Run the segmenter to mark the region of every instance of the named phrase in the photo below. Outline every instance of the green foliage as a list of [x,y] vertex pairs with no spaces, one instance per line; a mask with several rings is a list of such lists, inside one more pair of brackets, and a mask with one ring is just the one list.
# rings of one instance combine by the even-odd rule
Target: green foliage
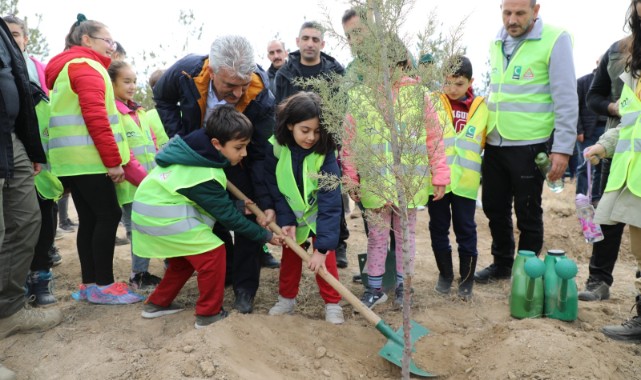
[[0,0],[0,14],[3,17],[7,15],[14,15],[22,19],[27,26],[27,33],[29,40],[27,46],[27,52],[42,61],[46,61],[49,54],[49,45],[39,29],[40,22],[42,21],[42,14],[35,14],[36,21],[35,26],[33,21],[29,17],[23,16],[19,14],[18,6],[19,0]]

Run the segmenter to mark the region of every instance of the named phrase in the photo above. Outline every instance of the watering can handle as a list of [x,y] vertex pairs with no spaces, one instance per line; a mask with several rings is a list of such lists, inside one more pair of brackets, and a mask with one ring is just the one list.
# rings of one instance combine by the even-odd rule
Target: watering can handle
[[[353,306],[356,311],[362,315],[371,323],[375,326],[381,321],[381,318],[364,304],[338,280],[330,274],[324,268],[320,268],[318,274],[347,301]],[[292,239],[284,234],[280,227],[275,222],[271,222],[268,226],[272,232],[284,236],[285,243],[302,259],[306,265],[309,261],[309,254]],[[227,190],[231,192],[237,199],[245,201],[249,199],[234,185],[227,180]],[[264,218],[266,216],[259,207],[252,203],[245,205],[249,210],[258,217]]]

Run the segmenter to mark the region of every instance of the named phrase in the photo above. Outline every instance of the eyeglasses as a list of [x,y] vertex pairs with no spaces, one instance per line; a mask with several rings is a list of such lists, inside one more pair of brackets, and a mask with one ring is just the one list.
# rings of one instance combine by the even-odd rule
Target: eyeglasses
[[111,47],[117,46],[116,45],[116,41],[106,38],[92,36],[88,36],[93,39],[97,39],[101,40],[105,42]]

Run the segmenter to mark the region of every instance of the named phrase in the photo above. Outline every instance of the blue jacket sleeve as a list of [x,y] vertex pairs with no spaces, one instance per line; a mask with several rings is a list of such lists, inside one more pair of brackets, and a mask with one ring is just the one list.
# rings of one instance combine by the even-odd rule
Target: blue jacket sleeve
[[[338,244],[339,239],[341,214],[343,211],[341,190],[340,186],[333,190],[320,189],[318,193],[318,216],[316,226],[316,235],[315,248],[320,251],[335,250]],[[340,178],[340,172],[334,151],[326,155],[325,160],[321,168],[321,173],[325,175],[334,175]]]
[[296,226],[296,218],[291,208],[282,194],[279,190],[278,187],[276,175],[276,166],[278,161],[273,153],[273,148],[270,143],[265,162],[265,170],[264,177],[267,190],[273,203],[276,214],[276,221],[279,226]]

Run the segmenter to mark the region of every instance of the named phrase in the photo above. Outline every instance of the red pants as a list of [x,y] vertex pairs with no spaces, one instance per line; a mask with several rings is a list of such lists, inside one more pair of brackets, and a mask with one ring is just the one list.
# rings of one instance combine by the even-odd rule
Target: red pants
[[196,315],[209,316],[218,314],[222,308],[224,293],[224,287],[226,264],[226,255],[225,246],[222,245],[215,249],[201,254],[168,259],[168,267],[160,283],[149,297],[147,301],[159,306],[166,307],[170,305],[189,278],[196,270],[199,293],[199,297],[196,303]]
[[[302,273],[302,259],[292,250],[283,244],[282,251],[281,265],[279,279],[279,294],[283,297],[292,299],[296,297],[299,291],[299,285]],[[341,295],[317,274],[316,279],[319,288],[320,294],[325,303],[338,303],[341,299]],[[336,261],[335,251],[331,250],[326,253],[326,258],[325,265],[329,273],[338,280],[338,271]]]

